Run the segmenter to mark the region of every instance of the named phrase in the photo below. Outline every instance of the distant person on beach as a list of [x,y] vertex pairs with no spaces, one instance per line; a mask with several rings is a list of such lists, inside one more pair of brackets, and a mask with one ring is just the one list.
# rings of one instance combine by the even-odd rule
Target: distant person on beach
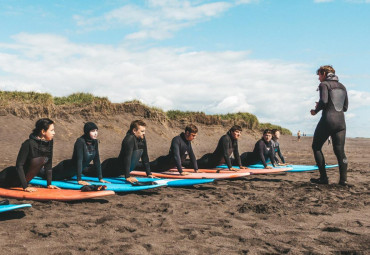
[[345,186],[347,185],[347,168],[348,162],[344,150],[346,131],[346,126],[344,114],[348,108],[348,98],[345,86],[340,83],[338,78],[335,74],[335,70],[332,66],[326,65],[327,66],[322,66],[316,71],[320,81],[319,89],[320,93],[320,99],[315,108],[310,111],[311,115],[315,115],[322,110],[322,116],[316,128],[313,139],[312,147],[315,159],[320,171],[320,178],[315,179],[311,179],[311,183],[322,184],[328,184],[328,178],[326,173],[324,156],[321,148],[330,135],[332,139],[333,149],[338,161],[340,176],[339,184]]
[[[82,171],[88,168],[92,171],[95,171],[98,177],[100,182],[107,182],[102,179],[102,174],[101,165],[98,146],[99,142],[97,139],[98,135],[98,128],[96,124],[92,122],[86,122],[83,129],[84,134],[75,141],[73,152],[72,159],[63,160],[57,165],[52,169],[52,180],[60,180],[69,179],[72,177],[77,175],[77,182],[82,185],[90,185],[88,182],[81,180]],[[46,174],[44,171],[40,171],[39,176],[46,179]],[[89,164],[93,160],[93,165]]]
[[[202,156],[197,162],[199,168],[211,169],[222,164],[226,164],[230,170],[235,171],[240,170],[232,167],[234,166],[238,166],[242,169],[245,169],[247,167],[242,166],[240,157],[238,149],[238,141],[241,136],[242,128],[237,125],[233,125],[227,133],[220,138],[217,147],[213,153],[208,153]],[[231,154],[233,154],[235,158],[230,158]]]
[[301,136],[301,134],[300,129],[297,133],[298,142],[299,140],[300,142]]
[[[143,120],[136,120],[131,122],[130,127],[125,136],[122,142],[121,147],[120,153],[118,158],[110,158],[105,160],[102,164],[102,177],[116,177],[124,175],[127,181],[133,183],[139,182],[135,177],[131,177],[130,173],[139,163],[140,157],[145,168],[147,176],[152,177],[150,168],[149,163],[149,159],[146,140],[145,138],[146,124]],[[87,176],[96,176],[96,172],[90,168],[83,172]]]
[[51,189],[59,189],[51,184],[52,180],[52,167],[53,145],[53,138],[55,134],[54,126],[54,122],[48,118],[38,119],[35,125],[35,128],[26,141],[21,146],[16,162],[16,166],[9,167],[0,172],[0,187],[22,187],[25,192],[34,192],[38,190],[33,187],[29,187],[28,184],[41,170],[45,172],[47,179],[47,187]]
[[328,140],[328,145],[332,144],[331,143],[331,137],[329,135]]
[[[163,172],[176,167],[178,171],[181,175],[187,175],[188,173],[182,171],[183,165],[188,168],[192,167],[196,173],[198,171],[198,167],[195,155],[192,148],[191,143],[196,137],[198,132],[198,128],[195,125],[191,124],[185,127],[185,131],[180,134],[172,139],[169,154],[165,156],[161,156],[155,160],[150,163],[150,167],[153,172]],[[190,162],[186,160],[187,156],[191,157],[190,158]]]
[[[276,129],[273,129],[272,132],[272,144],[274,156],[274,161],[275,159],[276,164],[281,165],[286,165],[285,160],[282,154],[280,149],[280,145],[278,141],[280,138],[280,131]],[[281,163],[280,162],[277,156],[279,156]]]
[[269,129],[265,129],[267,130],[264,130],[262,138],[256,143],[253,152],[246,152],[241,155],[241,161],[243,165],[244,166],[245,166],[262,163],[263,164],[265,169],[271,169],[272,167],[267,165],[267,159],[270,159],[271,163],[275,168],[274,151],[274,150],[272,142],[272,131]]

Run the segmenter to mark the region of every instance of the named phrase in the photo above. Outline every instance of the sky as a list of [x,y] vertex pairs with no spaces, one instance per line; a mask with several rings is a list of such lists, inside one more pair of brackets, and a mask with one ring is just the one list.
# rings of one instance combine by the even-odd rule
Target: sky
[[289,129],[295,134],[298,130],[312,135],[321,115],[311,116],[309,111],[314,107],[320,96],[316,90],[319,84],[316,71],[320,65],[333,65],[340,80],[347,88],[349,99],[349,108],[346,116],[348,137],[370,137],[370,87],[366,85],[370,77],[370,0],[243,0],[221,1],[199,0],[190,1],[164,0],[133,1],[129,0],[83,0],[77,1],[61,0],[57,1],[43,0],[0,0],[0,90],[46,92],[56,96],[66,96],[80,91],[108,98],[114,103],[137,99],[148,105],[168,110],[201,111],[210,114],[249,112],[255,114],[261,122],[269,122]]

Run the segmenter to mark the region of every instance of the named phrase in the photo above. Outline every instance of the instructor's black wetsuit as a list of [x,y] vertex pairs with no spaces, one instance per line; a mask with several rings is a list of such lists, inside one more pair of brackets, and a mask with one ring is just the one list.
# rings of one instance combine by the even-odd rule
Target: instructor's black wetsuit
[[182,173],[182,165],[186,163],[184,162],[188,154],[190,158],[190,162],[189,166],[194,168],[193,169],[197,171],[198,169],[196,158],[192,149],[191,142],[185,139],[185,133],[181,133],[180,135],[173,138],[171,144],[170,150],[168,155],[162,156],[151,162],[150,161],[150,166],[153,172],[161,172],[166,171],[172,168],[176,167],[179,173]]
[[[234,139],[229,130],[229,132],[221,137],[215,150],[213,153],[208,153],[204,155],[197,161],[199,169],[200,168],[210,169],[225,163],[229,167],[227,168],[232,168],[233,165],[242,166],[240,157],[238,149],[238,143],[237,139]],[[229,158],[233,152],[235,159]]]
[[280,145],[278,141],[273,139],[272,140],[272,145],[273,149],[274,157],[275,162],[279,162],[277,155],[278,155],[282,162],[283,163],[285,163],[285,160],[282,154],[280,149]]
[[[77,139],[75,143],[73,152],[72,159],[65,160],[61,162],[53,168],[53,180],[61,180],[68,179],[76,175],[77,175],[77,181],[81,181],[81,175],[83,170],[89,168],[89,171],[94,171],[99,178],[102,179],[102,175],[101,164],[99,154],[98,144],[98,140],[92,139],[85,134]],[[42,170],[40,173],[41,177],[44,177]],[[94,165],[90,165],[91,161],[93,161]]]
[[[115,177],[123,175],[127,178],[131,177],[130,176],[130,171],[133,170],[138,163],[138,162],[141,157],[142,164],[145,168],[147,175],[151,175],[151,170],[150,170],[146,139],[142,139],[138,138],[129,130],[122,142],[120,154],[119,154],[118,158],[110,158],[105,160],[102,164],[102,171],[103,177]],[[91,171],[84,171],[84,174],[88,176],[94,176],[95,173]]]
[[39,171],[43,168],[47,178],[47,185],[51,185],[52,175],[52,167],[53,145],[53,140],[49,141],[42,140],[31,134],[28,139],[22,145],[19,151],[15,167],[13,166],[7,168],[0,172],[0,187],[16,187],[20,186],[24,189],[28,187],[29,181],[33,179],[37,175]]
[[348,98],[346,88],[338,81],[338,77],[333,74],[329,73],[325,81],[320,83],[319,87],[320,95],[320,99],[316,108],[315,111],[317,113],[322,110],[322,116],[315,130],[312,147],[314,153],[315,159],[320,171],[320,178],[327,179],[325,167],[325,160],[321,150],[323,145],[330,135],[332,138],[333,149],[338,161],[340,173],[340,182],[346,182],[347,178],[347,160],[344,149],[346,130],[346,126],[344,114],[348,108]]
[[266,159],[270,159],[274,167],[275,165],[274,154],[274,150],[272,146],[272,141],[268,142],[266,142],[262,137],[255,145],[253,152],[246,152],[241,155],[241,159],[243,166],[246,166],[261,163],[263,164],[266,169],[267,166]]

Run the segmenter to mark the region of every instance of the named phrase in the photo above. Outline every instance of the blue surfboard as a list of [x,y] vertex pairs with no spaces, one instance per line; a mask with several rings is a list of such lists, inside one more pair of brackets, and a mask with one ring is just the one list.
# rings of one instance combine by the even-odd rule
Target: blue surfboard
[[[166,185],[170,187],[175,187],[190,186],[208,183],[210,183],[214,181],[214,179],[166,179],[156,178],[138,177],[134,177],[140,182],[154,182],[158,184],[162,184]],[[124,177],[112,177],[108,178],[104,178],[104,180],[108,181],[115,184],[121,184],[123,183],[128,184],[128,183]],[[89,180],[97,182],[99,181],[99,179],[95,177],[91,177],[83,176],[80,178],[85,181],[89,181]],[[105,183],[100,183],[100,185],[101,185]]]
[[7,205],[0,205],[0,213],[3,212],[11,211],[14,210],[19,209],[32,207],[32,205],[30,204],[11,204]]
[[[111,190],[118,193],[121,192],[132,192],[150,189],[156,188],[164,186],[168,186],[165,184],[161,184],[159,183],[151,185],[135,186],[129,183],[102,183],[98,181],[97,177],[95,181],[88,181],[90,184],[95,185],[105,185],[107,186],[107,190]],[[68,189],[79,190],[83,185],[78,184],[76,180],[63,180],[61,181],[52,181],[52,185],[54,185],[60,188],[64,189]],[[39,177],[34,177],[30,182],[31,184],[40,186],[45,187],[47,186],[47,181]]]

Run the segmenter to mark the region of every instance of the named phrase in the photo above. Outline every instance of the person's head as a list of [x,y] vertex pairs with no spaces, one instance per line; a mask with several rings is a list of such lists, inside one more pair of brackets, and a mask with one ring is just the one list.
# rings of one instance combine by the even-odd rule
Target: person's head
[[191,124],[190,124],[185,127],[185,137],[187,141],[191,141],[195,139],[197,135],[198,131],[198,129],[195,125]]
[[84,135],[89,138],[93,139],[97,139],[98,135],[98,128],[96,124],[92,122],[87,122],[86,124],[85,122],[84,129]]
[[41,118],[43,119],[39,119],[35,124],[35,127],[32,132],[32,134],[36,137],[38,137],[44,140],[49,141],[53,140],[53,138],[55,134],[54,126],[54,122],[51,119],[47,118]]
[[137,138],[144,139],[145,136],[146,124],[144,121],[140,120],[134,120],[136,121],[132,121],[130,125],[130,132],[132,132]]
[[325,80],[326,78],[329,73],[335,74],[335,71],[333,67],[329,65],[324,65],[326,66],[320,66],[320,67],[316,72],[316,73],[319,77],[320,82],[326,81]]
[[229,131],[231,136],[233,137],[231,138],[238,140],[241,136],[242,129],[241,126],[237,125],[235,125],[231,127]]
[[270,142],[272,138],[272,131],[269,129],[265,129],[263,132],[263,138],[266,142]]
[[278,129],[274,129],[273,128],[272,133],[274,139],[279,139],[280,137],[280,131]]

